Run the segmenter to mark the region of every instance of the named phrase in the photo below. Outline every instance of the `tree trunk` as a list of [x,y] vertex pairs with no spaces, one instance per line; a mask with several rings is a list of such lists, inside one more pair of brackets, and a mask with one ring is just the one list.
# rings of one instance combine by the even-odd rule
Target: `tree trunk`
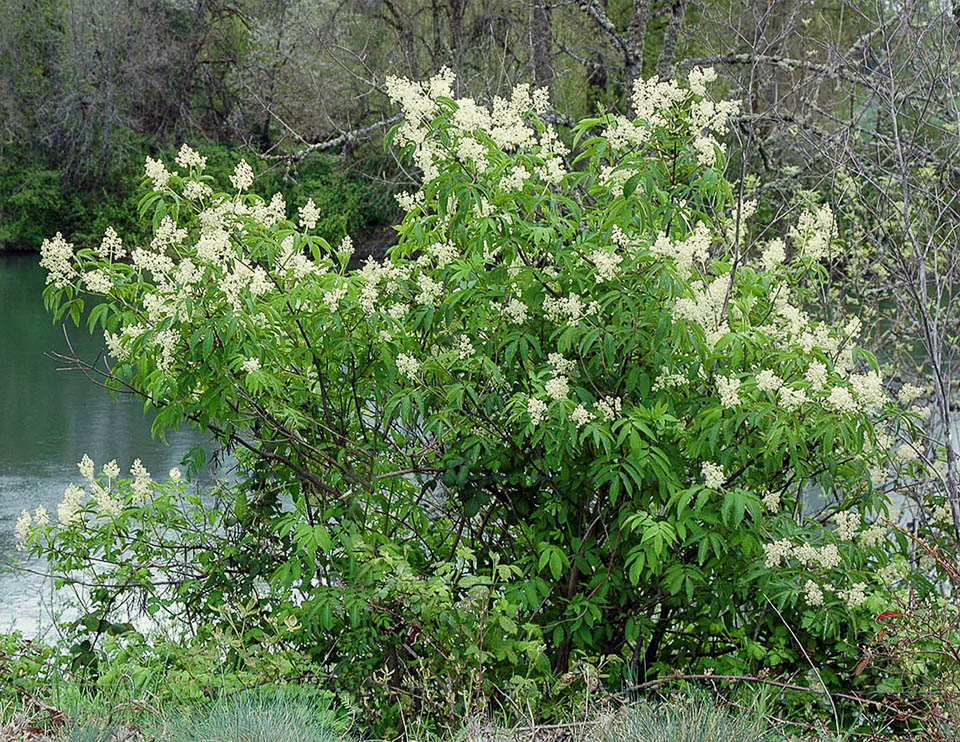
[[537,87],[546,88],[552,101],[552,90],[554,74],[552,55],[552,9],[548,0],[534,0],[530,33],[534,80]]

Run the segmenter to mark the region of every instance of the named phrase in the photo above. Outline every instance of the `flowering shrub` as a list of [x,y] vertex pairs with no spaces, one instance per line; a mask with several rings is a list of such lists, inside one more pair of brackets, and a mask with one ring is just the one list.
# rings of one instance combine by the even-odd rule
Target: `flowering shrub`
[[[543,120],[547,97],[522,85],[488,109],[469,99],[453,100],[447,71],[423,84],[391,78],[387,87],[406,115],[391,137],[423,173],[422,189],[398,198],[406,213],[388,257],[350,269],[351,240],[333,246],[311,234],[319,213],[310,202],[291,220],[283,201],[247,195],[254,173],[240,162],[227,193],[203,173],[203,159],[184,145],[175,170],[148,160],[150,191],[140,206],[154,226],[152,243],[128,249],[110,232],[98,249],[76,251],[59,235],[43,244],[47,305],[79,319],[86,295],[104,298],[89,311],[90,328],[101,327],[113,361],[110,384],[140,393],[156,413],[157,434],[186,422],[209,429],[236,452],[249,478],[236,494],[235,517],[254,536],[243,541],[243,568],[269,583],[264,610],[298,618],[300,645],[360,698],[382,680],[389,702],[450,714],[477,696],[532,694],[576,661],[603,662],[624,677],[651,677],[677,668],[731,672],[806,668],[806,653],[831,658],[822,676],[855,658],[857,637],[883,605],[898,568],[883,520],[889,447],[916,416],[890,399],[873,357],[856,349],[857,319],[835,326],[816,318],[819,260],[837,249],[830,210],[812,211],[756,254],[744,250],[752,203],[735,203],[719,138],[737,104],[710,99],[708,70],[691,72],[689,83],[638,81],[634,94],[635,120],[609,115],[578,122],[567,139]],[[130,524],[145,513],[134,500],[109,500],[93,492],[98,514]],[[67,538],[72,520],[44,531],[55,541]]]

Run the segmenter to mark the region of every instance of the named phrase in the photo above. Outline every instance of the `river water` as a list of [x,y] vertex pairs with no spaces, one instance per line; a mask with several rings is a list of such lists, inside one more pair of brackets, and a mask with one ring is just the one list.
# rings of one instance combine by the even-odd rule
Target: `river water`
[[[142,404],[130,399],[115,399],[76,371],[58,371],[58,363],[44,354],[68,351],[61,323],[52,324],[51,315],[44,310],[42,298],[46,272],[38,266],[38,253],[6,255],[0,252],[0,632],[17,629],[33,636],[51,625],[47,610],[51,600],[51,586],[41,576],[45,564],[27,560],[16,548],[14,527],[21,510],[42,505],[53,515],[68,483],[82,483],[76,464],[86,452],[98,467],[114,458],[125,473],[135,458],[140,458],[147,469],[159,479],[180,462],[192,447],[208,443],[198,431],[181,431],[167,435],[167,445],[150,438],[150,418],[144,416]],[[80,357],[91,362],[102,351],[102,336],[91,337],[83,324],[78,328],[66,321],[72,345]],[[6,567],[17,561],[21,569],[15,573]]]

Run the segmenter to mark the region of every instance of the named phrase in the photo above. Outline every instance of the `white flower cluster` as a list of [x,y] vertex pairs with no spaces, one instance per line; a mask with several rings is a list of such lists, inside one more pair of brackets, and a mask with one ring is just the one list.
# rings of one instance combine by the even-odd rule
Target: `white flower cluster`
[[869,412],[873,411],[880,407],[887,401],[887,397],[880,374],[874,370],[863,374],[850,374],[849,379],[855,398],[863,410]]
[[183,195],[186,199],[194,201],[199,201],[212,195],[213,193],[212,188],[206,184],[195,180],[185,180],[183,184]]
[[816,391],[822,389],[827,380],[827,369],[825,365],[818,361],[812,361],[809,365],[805,377],[806,381],[810,384],[812,389]]
[[705,223],[699,222],[693,230],[682,241],[675,241],[669,238],[664,232],[660,232],[649,249],[653,255],[674,260],[678,270],[684,273],[692,267],[695,261],[705,263],[709,257],[709,249],[713,239],[710,229]]
[[780,406],[785,410],[789,412],[795,411],[808,401],[806,391],[802,389],[797,389],[787,386],[781,386],[778,401]]
[[688,75],[688,85],[690,89],[694,94],[705,97],[707,94],[707,85],[715,81],[717,77],[715,70],[711,67],[703,68],[693,67]]
[[[380,293],[382,288],[388,292],[394,292],[401,282],[410,278],[411,268],[407,266],[402,266],[387,260],[380,262],[373,258],[369,258],[357,274],[364,281],[359,298],[359,303],[365,314],[372,315],[377,312],[381,302]],[[418,278],[421,292],[417,299],[420,303],[432,303],[436,301],[442,292],[442,286],[424,273]]]
[[822,606],[824,603],[824,595],[819,585],[811,579],[808,579],[803,587],[804,596],[808,605],[813,606]]
[[824,205],[815,210],[809,208],[801,213],[797,223],[789,232],[788,236],[792,242],[796,251],[813,260],[820,260],[828,255],[831,242],[836,230],[834,218],[832,211],[828,205]]
[[766,558],[765,567],[770,568],[777,568],[792,558],[797,560],[804,567],[818,567],[823,570],[828,570],[840,565],[842,560],[835,544],[828,544],[818,548],[806,543],[796,546],[787,538],[762,545]]
[[395,198],[400,207],[406,212],[410,212],[422,205],[425,199],[425,195],[421,190],[413,194],[406,191],[395,194]]
[[252,185],[254,178],[254,174],[252,168],[245,160],[241,159],[236,165],[233,173],[230,177],[230,181],[234,188],[239,192],[246,190]]
[[347,291],[346,286],[332,289],[323,292],[323,301],[331,313],[334,313],[338,311],[340,303],[347,295]]
[[854,584],[847,590],[837,590],[837,596],[846,601],[849,608],[856,608],[866,602],[867,598],[866,589],[867,591],[867,583],[859,582]]
[[448,241],[444,241],[431,245],[429,249],[435,259],[437,268],[443,269],[461,256],[462,251],[457,247]]
[[768,369],[764,369],[755,376],[755,381],[758,391],[765,392],[775,392],[783,386],[783,380],[772,371]]
[[550,296],[545,297],[543,304],[544,313],[549,321],[557,323],[564,322],[572,326],[577,326],[582,319],[597,314],[599,310],[599,303],[595,301],[586,304],[577,293],[572,293],[567,296],[557,298]]
[[205,168],[207,161],[206,157],[202,156],[186,144],[183,143],[175,159],[176,163],[181,167],[186,169],[195,168],[201,170]]
[[421,273],[418,277],[417,281],[420,291],[415,299],[419,304],[426,305],[435,305],[440,298],[443,292],[443,285],[425,273]]
[[897,398],[900,404],[906,407],[910,406],[910,405],[924,394],[924,390],[921,388],[911,383],[905,383],[900,389],[897,394]]
[[506,192],[522,190],[523,186],[530,177],[530,173],[523,164],[517,164],[512,168],[508,174],[501,179],[500,186]]
[[595,250],[590,254],[589,259],[596,268],[595,280],[597,284],[607,281],[612,281],[616,279],[623,258],[615,252],[600,250]]
[[122,245],[121,239],[113,227],[107,227],[103,238],[100,244],[96,249],[98,256],[109,261],[122,259],[125,255],[125,251]]
[[576,362],[565,358],[562,354],[554,352],[548,354],[548,363],[553,370],[555,375],[572,376],[576,368]]
[[606,396],[595,404],[598,413],[605,421],[610,422],[614,420],[621,414],[622,408],[622,401],[620,397]]
[[157,363],[158,370],[169,370],[172,366],[177,343],[180,341],[181,336],[179,331],[173,328],[169,328],[161,331],[156,334],[155,341],[155,345],[160,351],[161,355]]
[[546,402],[533,397],[528,398],[527,410],[532,426],[538,426],[542,423],[546,416],[548,408]]
[[726,320],[720,315],[728,290],[730,277],[726,275],[717,277],[704,288],[694,287],[692,297],[681,297],[674,304],[673,313],[676,318],[699,324],[703,330],[708,344],[713,347],[729,330]]
[[42,528],[49,524],[49,519],[46,510],[43,506],[38,506],[32,516],[28,510],[23,509],[15,524],[15,533],[17,541],[17,549],[22,550],[25,546],[25,541],[33,527]]
[[[614,118],[614,125],[606,128],[605,135],[612,147],[620,149],[642,145],[649,137],[651,129],[667,126],[671,109],[688,98],[688,93],[679,86],[675,80],[661,81],[655,76],[647,80],[638,79],[634,85],[631,100],[635,114],[635,122],[621,116]],[[692,70],[688,78],[689,92],[693,97],[691,109],[691,129],[694,134],[694,147],[699,163],[707,168],[716,164],[716,151],[723,148],[712,134],[722,135],[726,130],[728,118],[739,110],[739,101],[727,101],[715,102],[707,97],[706,85],[715,79],[715,73],[711,68]]]
[[[454,138],[454,151],[461,160],[473,163],[477,170],[484,170],[488,167],[487,146],[474,135],[477,130],[482,130],[499,149],[505,152],[538,144],[534,129],[525,122],[528,112],[545,113],[549,106],[546,91],[531,91],[529,85],[517,85],[509,98],[495,97],[490,110],[478,104],[471,98],[457,98],[452,120],[451,134]],[[425,184],[439,175],[437,163],[443,157],[429,130],[429,124],[440,112],[437,97],[453,98],[454,73],[444,67],[437,75],[425,82],[416,82],[392,76],[385,81],[390,100],[400,104],[404,112],[404,121],[398,129],[397,138],[400,144],[414,144],[414,162],[422,172]],[[562,157],[567,152],[552,126],[546,126],[539,139],[540,152],[545,164],[538,174],[551,182],[557,182],[563,175]],[[531,175],[526,169],[517,165],[500,183],[505,191],[520,189]],[[401,193],[401,206],[409,212],[417,202]]]
[[[161,221],[151,241],[151,249],[161,254],[152,255],[145,250],[136,250],[134,255],[149,256],[153,263],[168,266],[167,271],[172,265],[172,260],[162,253],[168,248],[180,246],[188,236],[186,228],[179,228],[178,224],[169,216],[164,216]],[[159,272],[151,267],[154,272]]]
[[508,302],[505,311],[512,321],[518,324],[522,324],[527,321],[528,313],[528,309],[526,304],[518,298],[511,298]]
[[545,390],[550,399],[557,400],[565,399],[569,393],[569,380],[564,376],[556,376],[545,382]]
[[831,407],[838,412],[843,413],[855,413],[860,409],[849,389],[843,386],[833,386],[826,400],[827,405]]
[[261,364],[258,358],[250,357],[243,362],[241,367],[244,372],[248,374],[261,370]]
[[583,404],[578,404],[571,414],[570,419],[578,429],[592,420],[594,416]]
[[63,238],[61,233],[57,232],[53,238],[43,240],[40,250],[41,256],[40,265],[47,270],[46,284],[54,283],[57,288],[64,288],[71,285],[72,281],[78,274],[73,264],[74,254],[74,246]]
[[420,364],[416,357],[410,354],[402,353],[397,356],[396,362],[398,370],[401,374],[412,381],[416,381],[420,368]]
[[124,361],[129,359],[130,353],[126,346],[130,342],[144,333],[146,328],[141,325],[128,325],[118,334],[113,334],[106,330],[104,332],[104,338],[110,355],[119,361]]
[[770,513],[775,514],[780,511],[781,496],[780,492],[773,490],[764,493],[761,500],[764,505]]
[[83,282],[87,290],[91,293],[105,295],[109,294],[113,287],[113,282],[108,272],[105,269],[101,268],[83,274]]
[[740,379],[718,375],[716,378],[717,389],[720,397],[721,405],[725,408],[731,408],[741,404],[741,398],[739,394],[739,389],[742,383]]
[[667,389],[674,388],[686,385],[688,381],[687,377],[679,373],[661,373],[653,383],[651,389],[654,392]]
[[861,524],[861,516],[859,513],[850,511],[839,511],[833,515],[833,519],[836,525],[836,533],[839,538],[844,541],[852,541],[856,536]]
[[471,340],[467,335],[461,334],[457,340],[457,352],[459,360],[463,361],[468,359],[475,354],[475,349]]
[[140,459],[136,458],[131,466],[130,473],[134,478],[132,486],[134,501],[139,504],[143,504],[147,500],[152,482],[150,474],[143,465]]
[[704,478],[706,487],[712,489],[722,489],[726,476],[722,466],[713,462],[706,461],[702,463],[701,472]]
[[148,156],[145,162],[145,173],[146,177],[152,180],[155,189],[159,190],[164,188],[167,184],[172,174],[166,168],[162,161],[153,159]]
[[763,269],[767,271],[771,271],[783,264],[786,258],[785,245],[781,239],[775,238],[766,244],[762,253],[760,261]]

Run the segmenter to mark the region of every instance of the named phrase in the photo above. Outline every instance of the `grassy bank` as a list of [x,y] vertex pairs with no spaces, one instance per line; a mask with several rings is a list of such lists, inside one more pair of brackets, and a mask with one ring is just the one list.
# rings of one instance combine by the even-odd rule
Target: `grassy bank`
[[[169,710],[154,707],[147,698],[125,703],[111,698],[67,713],[29,704],[10,715],[0,731],[2,740],[38,739],[47,742],[197,742],[343,742],[371,738],[369,720],[345,713],[330,696],[294,685],[223,695],[192,707]],[[425,727],[416,716],[410,717],[395,738],[463,742],[525,742],[537,740],[593,742],[778,742],[785,740],[813,740],[833,742],[854,738],[812,725],[809,734],[798,734],[759,709],[730,703],[716,696],[689,693],[645,702],[624,703],[599,696],[584,716],[561,723],[544,725],[508,715],[479,712],[461,722],[458,728],[443,733]]]

